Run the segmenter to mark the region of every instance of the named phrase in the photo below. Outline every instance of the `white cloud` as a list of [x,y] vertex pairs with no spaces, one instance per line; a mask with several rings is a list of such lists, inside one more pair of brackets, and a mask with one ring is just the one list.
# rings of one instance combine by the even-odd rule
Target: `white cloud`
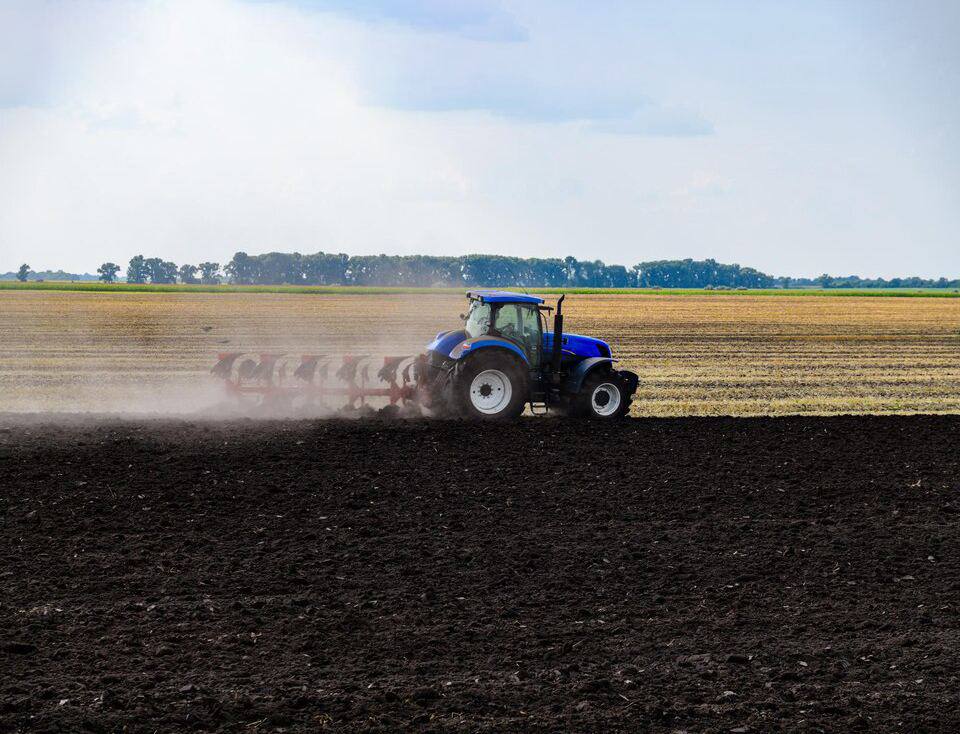
[[[451,2],[444,0],[286,0],[292,5],[311,11],[333,12],[368,22],[391,22],[423,30],[439,32],[450,32],[475,40],[502,42],[525,41],[528,37],[528,31],[495,0],[458,0]],[[262,2],[271,0],[246,0],[254,2]]]
[[615,134],[684,137],[707,135],[714,134],[714,126],[697,113],[686,108],[647,104],[637,109],[630,115],[621,119],[598,120],[591,123],[589,127],[596,132]]

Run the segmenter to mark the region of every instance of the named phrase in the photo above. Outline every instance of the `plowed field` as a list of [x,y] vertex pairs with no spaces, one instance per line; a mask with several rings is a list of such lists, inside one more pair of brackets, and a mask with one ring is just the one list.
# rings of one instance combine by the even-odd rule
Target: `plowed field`
[[530,417],[507,427],[436,421],[237,422],[233,423],[90,422],[5,417],[0,427],[0,732],[255,731],[829,732],[844,731],[956,732],[960,726],[960,555],[960,416],[743,419],[643,419],[602,426]]

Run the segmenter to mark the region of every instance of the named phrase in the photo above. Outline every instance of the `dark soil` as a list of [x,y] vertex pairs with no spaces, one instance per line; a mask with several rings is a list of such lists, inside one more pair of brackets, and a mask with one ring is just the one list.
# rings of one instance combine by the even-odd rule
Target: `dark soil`
[[960,723],[960,416],[633,420],[609,427],[533,418],[508,427],[442,422],[48,422],[0,417],[0,731],[398,731],[957,731]]

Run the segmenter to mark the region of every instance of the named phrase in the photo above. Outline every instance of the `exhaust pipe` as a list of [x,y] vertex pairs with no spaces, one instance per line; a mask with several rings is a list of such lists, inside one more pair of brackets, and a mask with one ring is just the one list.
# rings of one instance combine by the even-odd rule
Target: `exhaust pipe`
[[562,348],[563,326],[562,303],[565,298],[565,294],[562,294],[558,300],[554,320],[551,367],[552,379],[554,385],[558,385],[560,380],[561,358]]

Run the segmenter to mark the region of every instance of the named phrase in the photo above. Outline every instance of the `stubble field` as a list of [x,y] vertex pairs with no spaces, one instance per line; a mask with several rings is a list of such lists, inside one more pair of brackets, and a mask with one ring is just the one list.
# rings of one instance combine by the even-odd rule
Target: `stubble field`
[[[634,414],[658,416],[871,413],[939,413],[960,411],[960,299],[910,298],[590,294],[567,298],[567,329],[608,339],[623,365],[641,375]],[[66,411],[190,413],[209,409],[223,397],[208,373],[218,351],[281,351],[320,353],[416,353],[436,331],[454,326],[464,306],[463,296],[447,294],[310,295],[258,293],[92,293],[0,291],[0,412]]]

